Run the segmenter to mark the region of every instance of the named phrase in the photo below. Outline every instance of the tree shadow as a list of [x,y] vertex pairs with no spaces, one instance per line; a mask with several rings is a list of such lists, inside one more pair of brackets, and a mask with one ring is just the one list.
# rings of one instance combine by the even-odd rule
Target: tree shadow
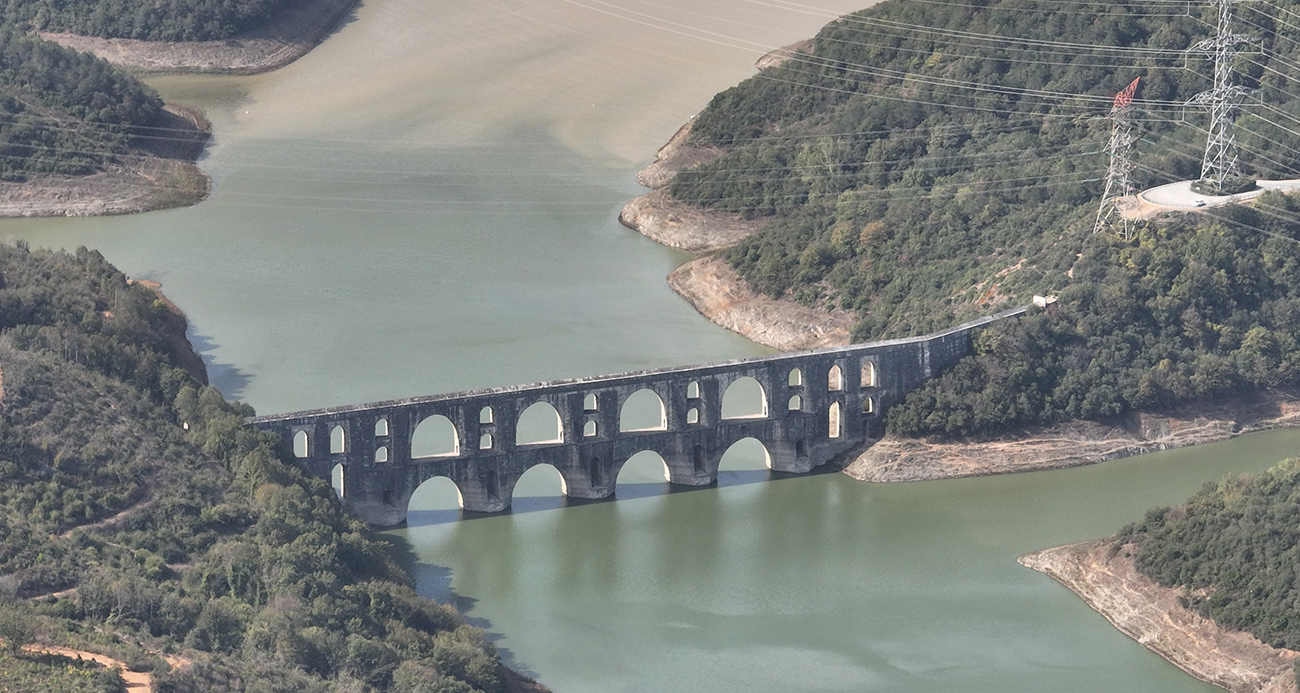
[[251,381],[251,377],[232,364],[219,363],[215,360],[213,353],[219,345],[209,337],[199,334],[191,329],[187,336],[195,352],[200,355],[207,371],[210,384],[218,389],[227,400],[242,400],[245,390]]

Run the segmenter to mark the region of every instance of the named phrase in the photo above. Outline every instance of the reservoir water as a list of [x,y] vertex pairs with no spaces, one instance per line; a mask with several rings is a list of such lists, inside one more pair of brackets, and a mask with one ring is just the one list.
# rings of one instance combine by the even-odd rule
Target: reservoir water
[[[762,354],[768,351],[708,323],[668,290],[662,278],[686,258],[617,225],[619,206],[640,191],[632,175],[670,135],[716,92],[752,74],[752,61],[770,48],[800,40],[863,0],[816,0],[816,6],[778,0],[364,0],[352,18],[309,56],[281,71],[256,77],[159,77],[150,80],[168,99],[205,109],[217,133],[202,165],[216,181],[212,198],[194,208],[115,218],[4,221],[0,236],[49,247],[95,247],[132,276],[158,280],[187,313],[216,385],[264,413]],[[458,603],[468,618],[489,630],[513,663],[562,693],[629,691],[1212,691],[1128,639],[1050,579],[1014,564],[1016,556],[1041,547],[1109,534],[1153,505],[1182,499],[1206,480],[1266,467],[1300,448],[1300,431],[1286,431],[1079,469],[993,478],[898,485],[867,485],[833,473],[768,481],[753,448],[734,449],[717,488],[669,494],[653,457],[639,456],[624,469],[616,502],[565,506],[551,470],[529,472],[510,514],[458,522],[451,488],[432,481],[416,493],[409,527],[389,533],[408,547],[422,593]]]

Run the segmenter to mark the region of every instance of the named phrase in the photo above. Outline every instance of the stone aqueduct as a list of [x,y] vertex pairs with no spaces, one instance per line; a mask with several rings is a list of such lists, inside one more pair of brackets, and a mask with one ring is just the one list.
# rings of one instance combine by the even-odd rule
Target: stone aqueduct
[[[765,447],[771,471],[802,474],[862,447],[881,432],[879,412],[970,350],[971,331],[995,321],[1024,313],[1024,306],[926,336],[689,367],[671,368],[254,417],[248,423],[282,437],[309,472],[334,483],[347,507],[373,525],[394,525],[405,521],[409,499],[419,485],[432,477],[448,477],[459,491],[461,507],[470,512],[498,512],[509,508],[516,481],[531,467],[549,463],[559,472],[566,497],[597,500],[613,496],[619,470],[632,455],[649,449],[662,457],[670,483],[699,487],[716,482],[721,456],[737,441],[753,437]],[[743,379],[753,379],[762,388],[763,410],[749,416],[724,418],[722,402],[727,390]],[[553,440],[518,443],[516,423],[527,408],[549,406],[558,422]],[[623,407],[633,395],[645,399],[645,390],[659,399],[659,425],[625,431],[620,425]],[[428,420],[454,431],[451,445],[442,453],[414,457],[412,445],[416,429]]]

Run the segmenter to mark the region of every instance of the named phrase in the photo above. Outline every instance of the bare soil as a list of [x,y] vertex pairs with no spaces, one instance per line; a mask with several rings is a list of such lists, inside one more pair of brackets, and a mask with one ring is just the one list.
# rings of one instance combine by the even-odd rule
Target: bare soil
[[1292,667],[1300,652],[1270,647],[1247,633],[1226,629],[1182,606],[1178,600],[1184,590],[1160,586],[1136,570],[1128,547],[1118,547],[1106,539],[1048,549],[1021,557],[1020,564],[1050,576],[1075,593],[1119,630],[1196,678],[1236,693],[1293,693],[1297,690]]
[[719,325],[737,332],[756,342],[785,351],[794,351],[841,346],[850,344],[851,313],[840,310],[829,313],[802,306],[791,301],[779,301],[755,292],[737,275],[728,262],[717,256],[706,256],[684,264],[669,275],[668,282],[671,288],[689,302],[705,317]]
[[630,201],[619,215],[620,222],[661,244],[695,253],[709,252],[732,246],[761,229],[763,225],[762,221],[744,220],[734,215],[701,209],[675,200],[664,187]]
[[989,440],[932,441],[888,436],[873,444],[847,465],[843,472],[859,480],[881,482],[912,481],[975,476],[1080,466],[1151,452],[1225,440],[1243,434],[1270,429],[1300,426],[1300,390],[1282,389],[1227,399],[1216,403],[1198,403],[1167,412],[1137,413],[1109,423],[1074,421],[1052,426],[1024,428]]
[[76,176],[45,174],[33,175],[23,182],[0,182],[0,217],[83,216],[126,214],[195,204],[207,196],[211,182],[194,163],[210,136],[210,125],[198,112],[169,104],[156,126],[158,137],[139,137],[131,150],[121,156],[104,171],[90,175]]
[[[151,673],[133,671],[122,661],[105,655],[53,645],[29,644],[21,648],[25,651],[37,654],[46,654],[94,662],[108,669],[117,668],[125,685],[124,690],[128,693],[154,693]],[[169,655],[155,653],[172,667],[177,668],[190,665],[187,660]]]
[[108,39],[68,33],[40,32],[41,37],[81,51],[89,52],[134,72],[167,73],[255,74],[283,67],[307,53],[349,17],[358,0],[298,0],[254,28],[223,40],[182,42],[147,41],[131,39]]
[[755,63],[755,67],[760,70],[781,65],[793,59],[799,53],[808,53],[812,51],[815,43],[815,39],[807,39],[772,51],[759,58]]
[[[788,299],[773,299],[751,290],[720,256],[699,258],[675,270],[668,278],[669,285],[707,319],[761,344],[786,351],[848,345],[852,317],[844,311],[830,312],[809,308]],[[636,175],[639,182],[654,190],[629,202],[619,215],[620,222],[657,242],[694,253],[710,253],[726,249],[764,228],[765,220],[744,220],[736,215],[699,208],[673,199],[667,187],[676,174],[716,159],[722,152],[715,147],[694,145],[688,142],[694,122],[693,117],[658,151],[655,161]],[[811,40],[773,51],[759,60],[760,67],[773,64],[811,46]]]

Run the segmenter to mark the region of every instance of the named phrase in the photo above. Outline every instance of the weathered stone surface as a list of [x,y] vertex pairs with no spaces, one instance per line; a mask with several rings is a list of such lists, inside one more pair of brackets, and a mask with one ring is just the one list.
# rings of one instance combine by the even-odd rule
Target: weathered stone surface
[[[329,480],[336,465],[343,465],[343,503],[371,524],[394,525],[405,520],[409,499],[421,482],[440,475],[456,483],[464,510],[495,513],[510,507],[515,482],[531,467],[549,463],[559,471],[567,497],[601,500],[614,494],[618,471],[633,454],[650,449],[663,457],[673,484],[699,486],[715,483],[722,454],[737,441],[753,437],[765,446],[773,472],[803,473],[854,452],[882,434],[878,413],[970,350],[971,330],[1025,312],[1021,307],[927,336],[689,367],[683,367],[391,401],[250,418],[249,424],[279,435],[288,446],[301,436],[306,444],[301,461],[310,473]],[[560,417],[560,440],[548,443],[516,444],[516,423],[520,414],[537,402],[548,403]],[[432,416],[447,417],[456,434],[456,451],[440,456],[412,457],[412,439],[418,424]],[[663,404],[662,428],[620,432],[619,413],[628,398],[642,390],[654,392]],[[756,417],[722,419],[722,399],[729,386],[747,376],[762,386],[765,414]],[[331,453],[331,436],[336,427],[342,431],[343,451]]]

